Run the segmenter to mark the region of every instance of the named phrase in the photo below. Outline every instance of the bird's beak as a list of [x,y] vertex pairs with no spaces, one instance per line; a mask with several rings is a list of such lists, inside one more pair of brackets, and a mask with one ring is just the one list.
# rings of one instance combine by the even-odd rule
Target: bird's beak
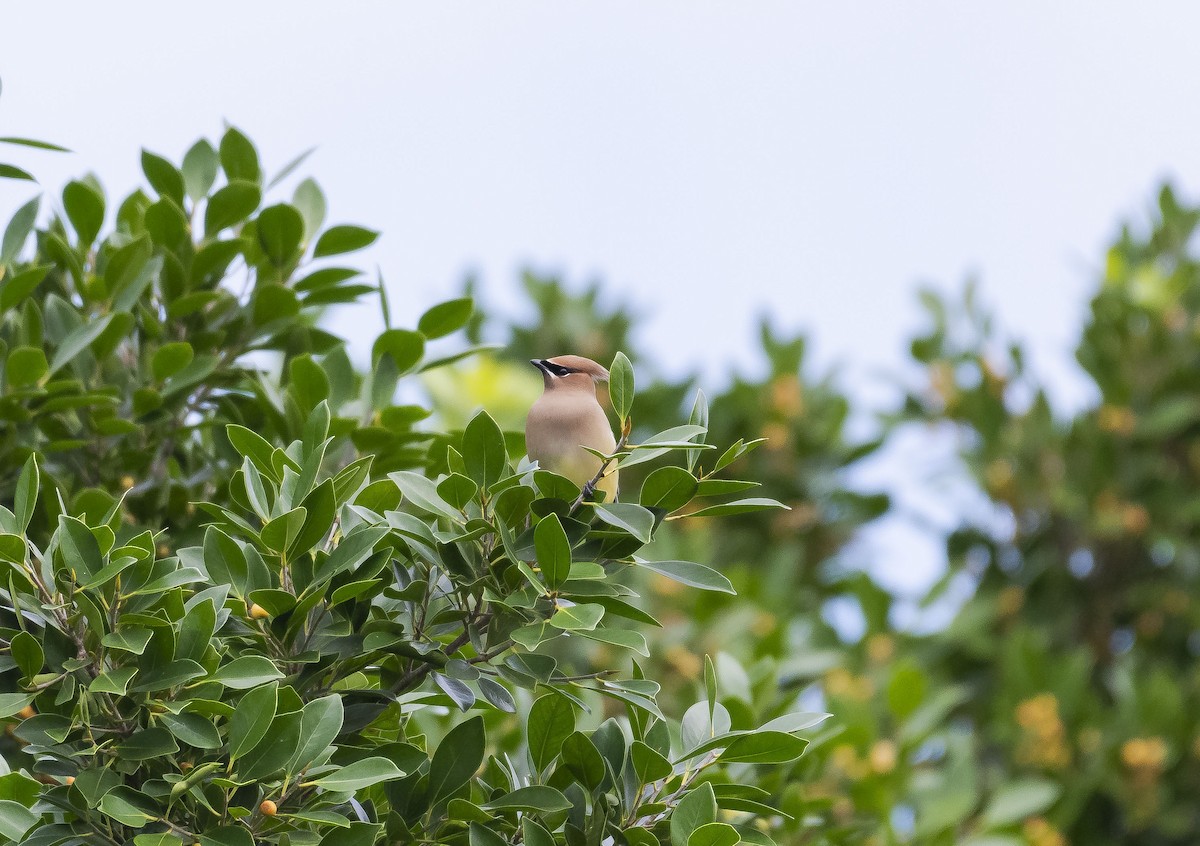
[[543,360],[531,359],[530,362],[532,365],[536,367],[544,373],[547,373],[546,362]]

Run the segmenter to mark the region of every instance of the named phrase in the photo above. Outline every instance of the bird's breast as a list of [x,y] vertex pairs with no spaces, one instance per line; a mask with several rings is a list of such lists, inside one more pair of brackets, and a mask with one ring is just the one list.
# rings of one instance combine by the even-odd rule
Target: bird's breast
[[585,446],[606,453],[614,452],[616,443],[604,411],[593,398],[568,395],[560,396],[555,392],[547,392],[534,405],[529,414],[526,429],[527,450],[530,458],[543,467],[565,476],[578,484],[584,484],[594,476],[600,465],[600,460],[585,450]]

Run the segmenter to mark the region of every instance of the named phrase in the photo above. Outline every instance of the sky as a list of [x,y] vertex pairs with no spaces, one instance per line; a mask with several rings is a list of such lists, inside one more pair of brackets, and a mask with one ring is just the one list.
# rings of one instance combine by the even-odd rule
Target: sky
[[[226,120],[256,140],[269,173],[315,145],[303,171],[315,175],[329,197],[331,222],[358,222],[385,232],[363,261],[383,271],[397,323],[412,322],[430,303],[455,295],[468,271],[478,275],[492,307],[519,315],[518,268],[557,272],[578,285],[596,279],[643,314],[642,339],[666,374],[700,370],[717,386],[733,368],[756,372],[756,318],[765,312],[781,329],[810,331],[820,365],[841,364],[850,391],[882,402],[880,373],[902,369],[907,339],[922,320],[913,292],[919,284],[956,292],[972,276],[1006,328],[1028,343],[1035,368],[1067,407],[1090,399],[1070,352],[1104,253],[1121,220],[1142,220],[1162,179],[1171,178],[1188,195],[1196,186],[1200,155],[1194,35],[1200,28],[1200,5],[1178,2],[855,3],[851,4],[646,2],[334,3],[217,0],[204,3],[20,4],[6,10],[0,65],[0,135],[32,135],[69,146],[73,155],[21,154],[52,193],[73,176],[95,170],[114,194],[138,184],[140,147],[178,159],[197,136],[218,137]],[[918,442],[872,473],[901,488],[929,445]],[[376,315],[370,308],[338,316],[335,328],[357,336]],[[0,212],[6,217],[32,189],[0,182]],[[894,570],[929,578],[931,546]]]

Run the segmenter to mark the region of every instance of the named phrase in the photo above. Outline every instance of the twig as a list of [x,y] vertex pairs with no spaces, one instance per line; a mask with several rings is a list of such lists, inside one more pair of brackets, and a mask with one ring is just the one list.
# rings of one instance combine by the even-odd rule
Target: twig
[[631,428],[627,419],[624,430],[614,449],[613,453],[603,460],[597,472],[589,482],[584,485],[579,495],[573,503],[569,513],[574,514],[589,496],[594,493],[596,486],[601,482],[608,468],[616,458],[616,454],[622,452],[628,443]]

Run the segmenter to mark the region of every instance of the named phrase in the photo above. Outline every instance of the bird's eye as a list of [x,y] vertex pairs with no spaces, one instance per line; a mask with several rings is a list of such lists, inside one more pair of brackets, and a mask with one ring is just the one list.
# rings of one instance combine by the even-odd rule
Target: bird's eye
[[574,372],[572,369],[559,365],[551,363],[546,363],[551,372],[558,377],[562,377]]

